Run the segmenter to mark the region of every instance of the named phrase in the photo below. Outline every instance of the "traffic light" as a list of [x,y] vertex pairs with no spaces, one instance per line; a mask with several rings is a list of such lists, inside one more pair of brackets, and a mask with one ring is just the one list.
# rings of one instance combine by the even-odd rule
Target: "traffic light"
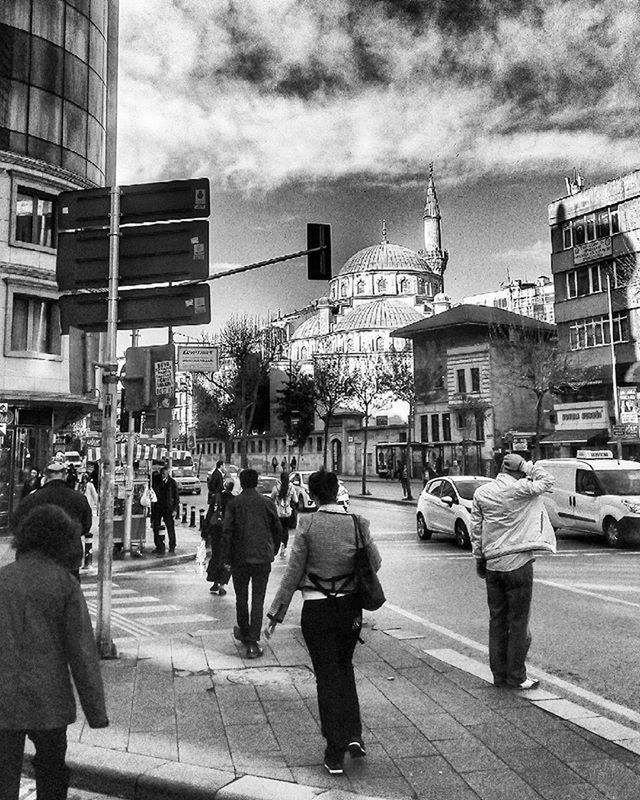
[[[129,423],[130,413],[127,409],[126,404],[126,393],[125,389],[122,389],[121,396],[119,419],[119,431],[122,433],[128,433],[129,429]],[[134,425],[134,432],[140,433],[142,429],[142,412],[133,413]]]
[[175,361],[175,346],[170,344],[150,347],[129,347],[126,352],[125,374],[123,380],[125,391],[125,402],[127,411],[134,413],[159,408],[171,408],[175,403],[174,391],[175,387],[174,369]]
[[307,254],[308,280],[330,280],[332,276],[331,253],[331,226],[328,224],[323,224],[307,223],[307,250],[316,250]]

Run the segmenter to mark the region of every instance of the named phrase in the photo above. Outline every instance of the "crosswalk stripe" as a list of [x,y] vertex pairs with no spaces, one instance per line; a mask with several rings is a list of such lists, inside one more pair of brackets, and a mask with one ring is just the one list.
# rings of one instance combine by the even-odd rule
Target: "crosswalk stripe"
[[154,619],[146,619],[143,617],[139,618],[139,622],[150,622],[156,625],[162,625],[197,622],[215,622],[216,618],[203,614],[191,614],[193,615],[172,616],[160,620]]
[[151,607],[147,606],[142,608],[135,605],[118,608],[118,614],[139,614],[142,612],[145,614],[152,614],[176,611],[180,611],[182,609],[178,606],[172,605],[159,605]]

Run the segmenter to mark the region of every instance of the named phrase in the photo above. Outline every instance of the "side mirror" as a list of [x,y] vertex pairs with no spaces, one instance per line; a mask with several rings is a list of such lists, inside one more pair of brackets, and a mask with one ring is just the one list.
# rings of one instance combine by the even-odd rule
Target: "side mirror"
[[446,496],[441,498],[442,502],[449,506],[450,507],[452,507],[454,503],[455,502],[453,497],[449,496]]

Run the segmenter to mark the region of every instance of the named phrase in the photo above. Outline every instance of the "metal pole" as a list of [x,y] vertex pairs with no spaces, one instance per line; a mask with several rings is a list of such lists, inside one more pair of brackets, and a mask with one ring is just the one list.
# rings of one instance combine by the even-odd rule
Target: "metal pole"
[[120,233],[120,187],[115,186],[110,189],[109,276],[109,286],[108,307],[104,383],[104,405],[101,450],[101,465],[100,530],[99,540],[96,637],[100,658],[117,658],[117,652],[111,637],[111,586],[113,551],[115,455],[115,433],[117,418],[117,386],[118,380],[116,354],[117,344],[119,237]]
[[[609,272],[606,275],[607,287],[608,309],[610,342],[612,373],[612,383],[614,410],[614,417],[616,425],[620,424],[618,393],[616,369],[616,361],[614,339],[613,314],[612,307],[611,284]],[[620,438],[616,437],[617,456],[618,460],[622,460],[622,443]]]
[[[132,516],[134,485],[134,461],[135,439],[135,421],[131,412],[128,419],[127,448],[127,462],[125,480],[125,501],[124,518],[123,551],[125,554],[129,551],[133,552],[131,541],[132,527]],[[131,346],[137,348],[139,340],[139,332],[135,329],[131,334]]]

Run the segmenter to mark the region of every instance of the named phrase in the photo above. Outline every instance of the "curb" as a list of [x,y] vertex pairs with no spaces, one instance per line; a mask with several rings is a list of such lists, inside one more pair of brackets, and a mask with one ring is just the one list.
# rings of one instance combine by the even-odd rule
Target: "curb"
[[[245,774],[238,777],[232,772],[141,755],[137,755],[76,743],[68,743],[66,761],[70,769],[73,788],[110,794],[130,800],[312,800],[318,796],[326,800],[384,800],[378,797],[358,794],[344,789],[328,789]],[[27,739],[23,773],[33,777],[33,770],[30,760],[35,751],[31,742]]]

